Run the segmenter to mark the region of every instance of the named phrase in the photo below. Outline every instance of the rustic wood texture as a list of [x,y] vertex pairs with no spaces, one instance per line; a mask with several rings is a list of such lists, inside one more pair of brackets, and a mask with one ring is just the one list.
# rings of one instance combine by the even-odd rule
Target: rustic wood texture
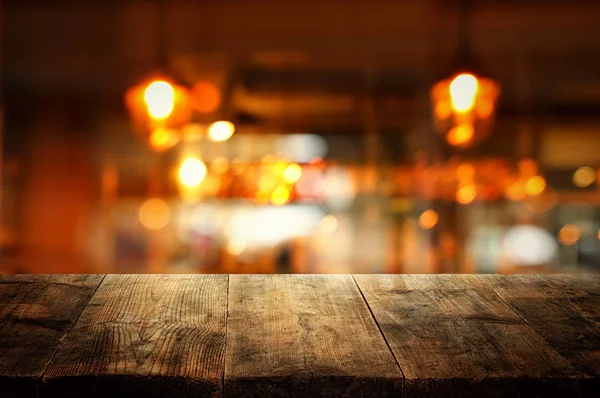
[[512,275],[510,276],[494,276],[484,277],[504,300],[530,324],[547,342],[576,368],[584,374],[583,386],[585,395],[600,396],[600,276],[582,275]]
[[303,397],[328,396],[400,396],[402,392],[403,376],[350,275],[230,275],[227,353],[224,386],[225,395],[231,397]]
[[102,279],[103,275],[0,275],[0,397],[10,397],[37,396],[43,373],[62,340],[75,323]]
[[225,347],[227,292],[228,275],[108,275],[49,365],[44,377],[44,395],[59,397],[81,396],[92,397],[106,397],[116,393],[120,396],[170,397],[183,396],[221,396]]
[[517,314],[490,288],[478,276],[442,275],[411,275],[379,276],[357,275],[356,279],[388,342],[406,378],[405,393],[410,396],[575,396],[580,393],[579,373],[554,350]]

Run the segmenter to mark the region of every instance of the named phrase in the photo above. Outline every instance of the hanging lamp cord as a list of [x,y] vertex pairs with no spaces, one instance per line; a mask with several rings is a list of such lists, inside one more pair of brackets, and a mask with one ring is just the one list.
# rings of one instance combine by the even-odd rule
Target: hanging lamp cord
[[155,30],[156,36],[155,40],[156,44],[156,49],[157,65],[158,69],[164,72],[169,69],[169,41],[167,25],[167,0],[156,0],[156,22],[155,20],[156,28]]

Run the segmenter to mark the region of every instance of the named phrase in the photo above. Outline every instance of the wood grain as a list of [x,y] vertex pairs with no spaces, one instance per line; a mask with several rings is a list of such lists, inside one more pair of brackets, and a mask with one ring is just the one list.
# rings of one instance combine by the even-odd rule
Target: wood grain
[[369,312],[351,276],[346,275],[230,275],[227,351],[224,392],[230,397],[300,397],[333,396],[400,396],[402,392],[403,376]]
[[392,349],[406,377],[405,393],[412,396],[575,396],[579,394],[578,372],[554,350],[517,314],[490,288],[478,276],[444,275],[400,275],[392,276],[372,275],[359,275],[355,277]]
[[228,275],[108,275],[49,365],[44,377],[44,395],[59,397],[103,397],[117,394],[121,396],[169,397],[184,396],[221,396],[225,346],[227,289]]
[[35,396],[41,383],[41,377],[61,341],[75,323],[102,279],[103,275],[0,275],[0,397]]
[[576,368],[584,374],[584,394],[592,396],[599,395],[600,387],[600,275],[512,275],[510,276],[491,276],[483,279],[489,282],[501,297],[533,327],[547,342]]

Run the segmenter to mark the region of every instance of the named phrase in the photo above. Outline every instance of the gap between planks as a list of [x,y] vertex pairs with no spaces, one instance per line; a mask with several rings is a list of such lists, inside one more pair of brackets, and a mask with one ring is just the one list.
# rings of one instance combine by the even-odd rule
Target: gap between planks
[[355,274],[351,274],[351,276],[370,314],[386,344],[400,371],[402,375],[403,380],[402,391],[403,396],[406,396],[406,378],[403,370],[391,347],[385,334],[380,326],[378,321],[373,312],[370,305],[367,300],[355,277]]

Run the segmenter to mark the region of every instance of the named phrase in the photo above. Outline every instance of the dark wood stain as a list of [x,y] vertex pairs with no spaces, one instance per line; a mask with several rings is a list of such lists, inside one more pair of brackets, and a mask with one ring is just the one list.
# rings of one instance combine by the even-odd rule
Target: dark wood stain
[[115,392],[132,396],[220,396],[224,363],[227,286],[228,275],[108,275],[81,316],[76,326],[65,340],[45,373],[44,395],[58,397],[92,396],[105,397]]
[[0,275],[0,397],[108,397],[112,396],[169,397],[314,397],[445,396],[478,397],[598,396],[600,384],[600,275],[516,275],[498,276],[456,275],[101,275]]
[[577,395],[579,391],[578,372],[554,350],[517,314],[497,296],[495,292],[474,275],[413,275],[377,276],[357,275],[356,279],[406,377],[406,394],[410,396],[560,396]]
[[73,326],[102,279],[103,275],[0,275],[0,397],[35,396],[39,390],[41,377],[43,373],[62,340]]
[[224,388],[226,397],[297,397],[330,396],[336,397],[351,396],[400,396],[402,392],[403,376],[370,314],[351,276],[347,275],[270,275],[264,276],[232,275],[230,278],[227,357]]

